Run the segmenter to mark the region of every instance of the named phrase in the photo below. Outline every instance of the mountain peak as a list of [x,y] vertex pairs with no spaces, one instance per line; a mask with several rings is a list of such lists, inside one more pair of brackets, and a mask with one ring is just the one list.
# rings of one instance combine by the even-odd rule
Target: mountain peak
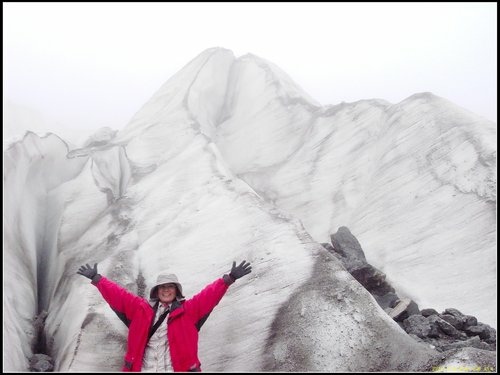
[[440,98],[440,97],[431,92],[419,92],[421,93],[416,93],[407,98],[409,99],[412,98],[420,98],[431,99]]
[[197,57],[203,56],[207,56],[220,53],[223,54],[232,54],[234,57],[234,52],[231,50],[223,47],[219,47],[215,46],[217,47],[211,47],[206,49],[200,53]]

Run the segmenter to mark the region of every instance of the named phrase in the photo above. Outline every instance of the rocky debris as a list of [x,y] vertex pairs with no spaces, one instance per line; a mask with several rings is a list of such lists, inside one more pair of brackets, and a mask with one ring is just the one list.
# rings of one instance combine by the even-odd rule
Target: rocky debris
[[441,313],[432,308],[427,308],[420,311],[418,305],[409,298],[400,298],[393,287],[386,281],[386,275],[366,262],[366,258],[360,244],[347,227],[340,227],[336,234],[330,235],[332,244],[322,243],[323,247],[340,260],[348,272],[362,285],[370,292],[377,302],[391,318],[395,320],[407,333],[417,341],[422,342],[441,352],[466,348],[474,348],[489,351],[496,351],[496,330],[488,325],[480,322],[473,316],[464,314],[454,308],[447,308]]
[[29,364],[30,362],[30,368],[29,368],[31,372],[52,372],[54,368],[53,361],[51,357],[45,354],[42,354],[38,353],[33,355],[30,359]]
[[46,339],[45,332],[44,331],[46,318],[47,318],[48,314],[46,310],[42,310],[38,315],[33,318],[33,325],[36,333],[36,337],[33,349],[34,354],[29,360],[29,368],[31,372],[52,372],[54,369],[54,361],[49,355],[45,354],[47,350]]
[[[366,262],[366,258],[360,244],[347,227],[340,227],[336,234],[330,235],[332,244],[321,244],[335,256],[342,261],[344,266],[351,275],[372,294],[378,297],[377,302],[384,308],[394,306],[395,302],[399,298],[394,294],[395,290],[391,286],[386,280],[386,275],[375,267]],[[385,297],[388,293],[389,296]]]
[[463,314],[456,309],[446,309],[443,313],[439,313],[430,315],[414,315],[409,317],[403,321],[403,327],[408,334],[419,337],[423,341],[433,346],[439,351],[443,351],[466,347],[472,347],[484,350],[492,351],[496,351],[496,330],[486,324],[478,323],[476,318],[472,316]]
[[395,292],[394,288],[386,281],[386,275],[375,267],[366,262],[366,258],[360,244],[347,227],[340,227],[336,233],[330,236],[333,244],[322,243],[323,247],[340,260],[349,273],[374,296],[380,306],[385,310],[392,309],[400,302],[400,298]]

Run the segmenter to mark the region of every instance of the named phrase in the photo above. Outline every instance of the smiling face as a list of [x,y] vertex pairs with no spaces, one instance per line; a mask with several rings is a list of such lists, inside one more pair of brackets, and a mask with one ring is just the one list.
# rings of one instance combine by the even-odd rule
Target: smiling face
[[158,286],[158,296],[159,300],[163,303],[170,303],[174,301],[176,297],[177,291],[176,285],[173,283],[167,283]]

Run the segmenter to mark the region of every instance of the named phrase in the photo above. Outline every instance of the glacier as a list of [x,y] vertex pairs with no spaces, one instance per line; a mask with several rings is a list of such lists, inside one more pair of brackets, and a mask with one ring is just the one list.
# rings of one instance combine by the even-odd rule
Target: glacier
[[[380,308],[371,295],[321,245],[341,226],[348,226],[360,241],[368,260],[386,273],[389,281],[422,306],[440,309],[454,307],[496,328],[496,125],[430,93],[419,93],[395,105],[378,98],[322,107],[275,65],[252,54],[236,58],[230,50],[215,47],[202,53],[166,82],[121,130],[101,129],[80,145],[74,145],[54,134],[40,136],[32,132],[4,147],[4,341],[4,370],[27,371],[33,351],[50,352],[57,371],[115,371],[121,369],[127,329],[88,281],[75,273],[81,264],[99,262],[99,272],[144,297],[155,274],[165,268],[178,275],[188,297],[229,270],[233,260],[250,260],[254,272],[231,287],[200,333],[200,356],[203,371],[424,371],[439,363],[475,363],[469,348],[445,357],[411,338]],[[37,333],[32,320],[46,314],[42,333]]]

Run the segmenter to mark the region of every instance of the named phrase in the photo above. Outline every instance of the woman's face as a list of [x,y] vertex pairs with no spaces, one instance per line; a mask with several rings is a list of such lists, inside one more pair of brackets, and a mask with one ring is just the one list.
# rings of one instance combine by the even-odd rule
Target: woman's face
[[176,285],[173,283],[167,283],[158,286],[158,296],[159,300],[163,303],[169,303],[173,302],[176,297]]

